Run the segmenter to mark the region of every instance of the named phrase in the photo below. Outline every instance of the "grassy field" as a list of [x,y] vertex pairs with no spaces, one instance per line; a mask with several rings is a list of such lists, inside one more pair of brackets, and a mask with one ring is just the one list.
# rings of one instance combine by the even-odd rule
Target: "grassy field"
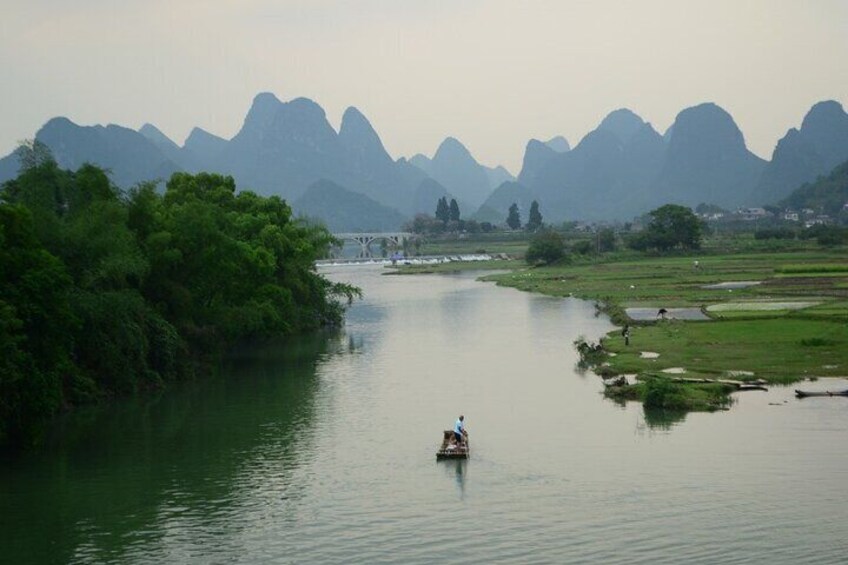
[[[645,400],[658,389],[667,393],[666,407],[676,409],[725,409],[730,388],[675,384],[668,390],[653,385],[658,379],[691,378],[729,379],[784,384],[807,378],[848,375],[848,256],[844,250],[804,249],[792,251],[703,255],[683,257],[625,258],[615,261],[519,270],[484,277],[505,286],[557,296],[573,296],[600,301],[617,323],[631,325],[630,346],[625,346],[620,331],[612,332],[602,340],[604,356],[597,365],[604,376],[630,375],[630,386],[608,388],[612,397]],[[627,316],[627,308],[690,308],[705,314],[709,321],[656,320],[634,321]],[[705,287],[734,282],[758,282],[745,288]],[[657,353],[656,359],[642,358],[642,351]]]
[[[629,346],[625,346],[623,337],[617,332],[611,333],[604,341],[604,349],[615,354],[607,360],[616,373],[657,373],[670,368],[685,368],[685,376],[696,376],[745,380],[762,379],[772,383],[789,383],[807,377],[840,376],[848,373],[848,325],[827,320],[797,319],[789,317],[711,322],[692,322],[668,321],[632,328]],[[659,358],[649,359],[640,356],[641,351],[659,352]]]
[[[808,297],[828,301],[848,300],[848,272],[835,270],[848,266],[848,257],[843,253],[818,251],[787,253],[728,254],[724,255],[627,259],[619,261],[526,269],[499,276],[495,279],[499,284],[524,290],[559,296],[574,296],[607,302],[612,306],[627,307],[700,307],[729,302],[749,302],[767,300],[797,301]],[[794,272],[782,272],[783,267],[794,266],[805,259],[818,266],[819,271],[809,271],[800,276]],[[761,283],[746,288],[724,289],[711,289],[703,287],[736,281],[749,281]]]

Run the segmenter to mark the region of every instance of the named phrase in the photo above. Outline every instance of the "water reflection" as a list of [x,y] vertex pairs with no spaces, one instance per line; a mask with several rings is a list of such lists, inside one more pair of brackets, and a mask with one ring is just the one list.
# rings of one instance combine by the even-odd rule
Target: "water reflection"
[[669,430],[676,425],[682,423],[685,419],[687,415],[686,411],[654,409],[643,407],[643,411],[645,423],[652,429],[665,430]]
[[467,469],[468,461],[463,459],[446,459],[437,463],[443,467],[446,475],[454,480],[459,494],[459,499],[463,500],[465,496],[465,485],[467,473]]
[[[225,530],[231,514],[244,506],[246,496],[261,487],[290,502],[297,500],[300,487],[290,476],[310,451],[301,447],[311,442],[315,390],[315,363],[337,339],[324,335],[273,344],[241,348],[224,364],[218,376],[208,376],[201,382],[175,386],[162,396],[131,400],[112,407],[82,410],[61,421],[45,448],[0,469],[0,542],[5,563],[126,562],[136,548],[161,547],[161,558],[167,560],[166,546],[190,530],[201,537]],[[45,531],[51,532],[50,543],[43,543]]]

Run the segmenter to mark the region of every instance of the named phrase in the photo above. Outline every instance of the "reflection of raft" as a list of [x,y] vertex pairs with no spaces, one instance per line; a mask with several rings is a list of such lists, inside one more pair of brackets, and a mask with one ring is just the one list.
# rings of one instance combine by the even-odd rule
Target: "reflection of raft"
[[457,445],[454,441],[454,433],[450,430],[445,430],[443,436],[442,444],[436,454],[436,459],[467,459],[470,451],[467,436],[464,445]]
[[848,390],[838,391],[831,391],[813,392],[798,390],[796,388],[795,393],[798,398],[810,397],[833,396],[839,396],[848,397]]

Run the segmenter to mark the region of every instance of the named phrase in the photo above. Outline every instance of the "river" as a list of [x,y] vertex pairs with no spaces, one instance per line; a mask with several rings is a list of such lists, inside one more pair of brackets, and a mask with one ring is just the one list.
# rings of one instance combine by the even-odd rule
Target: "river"
[[[221,376],[175,387],[159,397],[124,401],[112,407],[80,410],[60,420],[43,449],[0,463],[0,562],[11,563],[603,563],[845,563],[848,552],[848,450],[848,398],[793,399],[791,387],[742,393],[730,412],[647,419],[639,404],[620,406],[602,397],[599,377],[579,371],[572,342],[581,335],[594,340],[613,327],[589,302],[533,295],[476,281],[473,273],[454,275],[385,276],[381,266],[326,268],[327,276],[361,286],[366,296],[352,307],[340,332],[242,350],[227,360]],[[461,413],[465,414],[473,451],[468,461],[435,461],[441,435]]]

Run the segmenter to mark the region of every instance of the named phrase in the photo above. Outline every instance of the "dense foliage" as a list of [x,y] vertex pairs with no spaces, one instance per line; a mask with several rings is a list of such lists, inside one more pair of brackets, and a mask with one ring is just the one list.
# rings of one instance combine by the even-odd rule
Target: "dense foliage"
[[446,197],[442,197],[437,201],[437,205],[434,217],[446,227],[450,223],[456,224],[460,222],[461,213],[458,204],[455,199],[451,199],[449,204]]
[[442,197],[437,201],[437,205],[435,213],[435,218],[444,224],[446,224],[450,219],[450,215],[449,206],[446,197]]
[[449,221],[456,222],[460,222],[461,213],[457,202],[455,199],[451,199],[449,206]]
[[530,207],[528,219],[526,226],[527,231],[534,232],[541,228],[543,224],[543,219],[539,209],[538,201],[533,200]]
[[117,190],[102,169],[87,164],[75,172],[60,170],[53,160],[40,158],[23,161],[22,173],[0,189],[0,444],[27,444],[36,441],[42,425],[63,407],[161,386],[163,382],[192,372],[193,368],[240,340],[257,336],[292,334],[341,321],[343,306],[339,299],[352,299],[358,290],[346,285],[332,284],[315,272],[313,261],[323,255],[333,239],[326,230],[292,221],[290,208],[278,197],[263,198],[251,192],[237,193],[232,177],[209,174],[174,174],[161,195],[152,184],[139,186],[125,195]]
[[508,227],[514,230],[517,230],[521,228],[521,222],[519,209],[517,203],[513,203],[509,208],[508,215],[506,219],[506,223]]
[[815,239],[818,244],[825,247],[831,247],[840,245],[848,242],[848,228],[839,226],[829,225],[817,224],[800,232],[799,237],[802,239]]
[[645,230],[630,239],[629,244],[631,248],[639,250],[655,249],[662,252],[678,248],[689,250],[700,248],[701,241],[704,229],[700,219],[687,207],[671,204],[667,204],[650,212],[650,221]]
[[550,264],[564,260],[567,256],[565,241],[562,235],[558,232],[551,230],[547,230],[535,235],[531,240],[525,258],[526,261],[531,264]]

